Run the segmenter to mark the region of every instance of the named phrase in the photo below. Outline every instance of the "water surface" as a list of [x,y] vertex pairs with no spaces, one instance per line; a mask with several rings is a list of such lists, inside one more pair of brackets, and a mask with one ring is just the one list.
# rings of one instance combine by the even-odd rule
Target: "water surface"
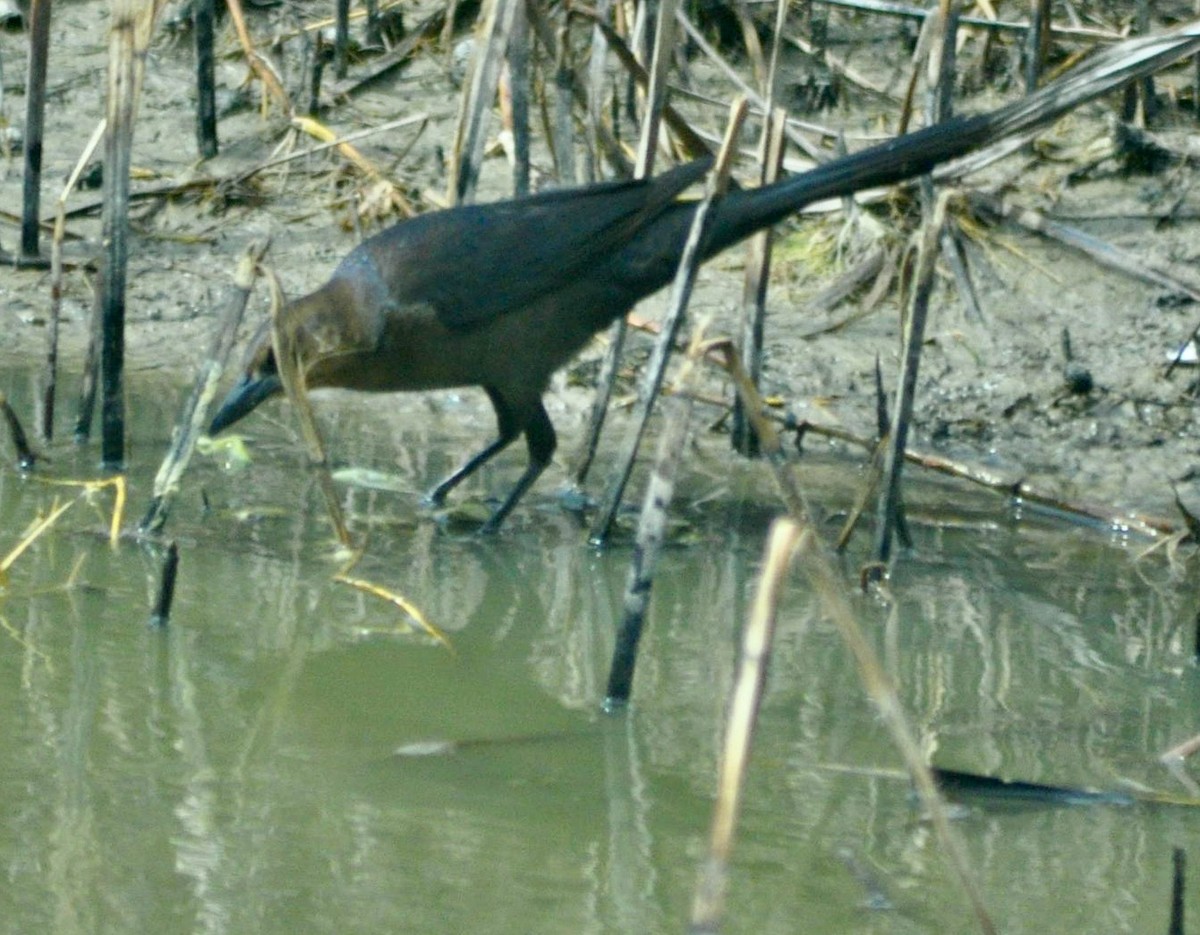
[[[103,542],[108,495],[77,506],[15,566],[0,608],[1,931],[658,933],[682,930],[709,824],[722,716],[772,505],[759,468],[726,459],[719,440],[704,439],[681,486],[683,533],[664,557],[628,714],[598,714],[630,549],[589,550],[579,523],[553,501],[562,471],[550,471],[501,536],[487,542],[438,525],[416,507],[417,495],[471,446],[483,409],[448,400],[395,403],[396,417],[363,422],[360,407],[322,403],[338,462],[389,472],[398,491],[341,488],[356,532],[370,531],[367,555],[355,573],[401,590],[451,637],[453,654],[414,632],[390,605],[336,584],[328,523],[282,406],[247,422],[256,462],[240,472],[200,458],[166,530],[181,547],[179,590],[169,627],[146,625],[159,569],[155,548]],[[921,477],[909,493],[915,547],[902,555],[891,585],[898,612],[856,595],[855,609],[892,671],[927,755],[941,766],[1042,782],[1114,788],[1131,781],[1179,793],[1155,758],[1195,731],[1200,690],[1192,660],[1195,581],[1109,532],[1022,517],[997,498]],[[748,933],[971,932],[966,904],[896,769],[899,762],[834,627],[818,615],[799,574],[785,597],[735,850],[727,931]],[[1200,817],[1179,807],[1020,808],[975,802],[958,823],[989,908],[1004,932],[1165,932],[1172,846],[1195,848]],[[140,518],[180,391],[152,374],[133,377],[130,522]],[[0,474],[0,554],[61,491],[17,476],[9,459]],[[804,470],[810,497],[832,514],[854,499],[857,462],[826,457]],[[94,475],[95,450],[54,445],[53,477]],[[486,473],[474,492],[502,492],[521,470],[520,452]],[[28,372],[0,370],[0,390],[27,406]],[[848,583],[863,557],[860,544],[846,560]],[[77,585],[59,587],[82,559]],[[883,893],[893,909],[866,908]]]

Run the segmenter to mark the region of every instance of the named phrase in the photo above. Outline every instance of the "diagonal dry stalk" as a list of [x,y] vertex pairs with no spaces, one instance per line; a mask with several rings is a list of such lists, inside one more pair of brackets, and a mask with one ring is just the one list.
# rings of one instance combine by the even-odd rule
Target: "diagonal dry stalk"
[[981,932],[992,933],[996,931],[984,904],[978,884],[959,836],[951,828],[943,801],[893,685],[871,645],[862,632],[845,593],[845,585],[829,557],[828,550],[808,520],[803,495],[788,463],[778,433],[764,414],[765,405],[751,383],[730,341],[710,344],[710,349],[722,353],[725,368],[732,376],[754,429],[760,439],[764,457],[772,471],[790,518],[799,530],[794,548],[803,569],[827,617],[835,623],[853,657],[864,689],[876,706],[903,759],[923,805],[931,819],[946,856],[970,902]]

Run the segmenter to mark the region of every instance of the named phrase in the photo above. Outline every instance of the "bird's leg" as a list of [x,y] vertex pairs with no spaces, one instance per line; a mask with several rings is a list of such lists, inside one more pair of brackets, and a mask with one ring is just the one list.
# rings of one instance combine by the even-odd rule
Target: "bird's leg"
[[556,432],[540,400],[524,428],[529,456],[529,461],[526,469],[509,495],[480,529],[480,533],[486,535],[496,532],[509,513],[549,464],[557,445]]
[[425,503],[436,506],[441,505],[449,492],[499,452],[509,445],[516,437],[517,431],[507,435],[503,435],[469,459],[435,486],[424,498]]
[[442,504],[447,494],[489,460],[506,447],[520,434],[521,427],[511,408],[500,394],[489,387],[484,387],[493,406],[498,426],[498,438],[482,450],[471,457],[458,468],[434,487],[424,498],[425,503],[436,506]]

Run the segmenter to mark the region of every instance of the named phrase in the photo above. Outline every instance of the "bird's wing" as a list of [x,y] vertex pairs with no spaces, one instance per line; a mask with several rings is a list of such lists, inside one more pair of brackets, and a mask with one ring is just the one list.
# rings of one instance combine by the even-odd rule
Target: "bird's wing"
[[573,284],[601,259],[620,249],[671,205],[682,191],[704,176],[710,162],[699,159],[646,181],[604,183],[577,189],[558,190],[521,199],[434,212],[400,224],[363,243],[362,248],[368,252],[394,303],[418,302],[432,304],[443,323],[452,328],[468,328],[485,323]]

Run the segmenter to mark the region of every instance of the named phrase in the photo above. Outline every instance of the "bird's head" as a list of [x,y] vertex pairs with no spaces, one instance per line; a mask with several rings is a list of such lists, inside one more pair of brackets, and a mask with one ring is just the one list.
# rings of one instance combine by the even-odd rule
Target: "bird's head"
[[240,378],[224,398],[209,426],[209,434],[214,435],[238,421],[255,409],[259,404],[282,392],[282,383],[278,371],[271,340],[271,322],[268,318],[257,330],[249,346]]
[[[377,348],[382,335],[383,319],[378,304],[364,300],[359,284],[352,277],[336,275],[319,289],[287,304],[279,314],[283,341],[295,353],[305,388],[336,387],[363,388],[359,367],[361,356]],[[238,421],[268,399],[284,391],[272,341],[272,323],[268,317],[260,326],[250,341],[240,378],[224,399],[209,427],[209,433],[214,434]]]

